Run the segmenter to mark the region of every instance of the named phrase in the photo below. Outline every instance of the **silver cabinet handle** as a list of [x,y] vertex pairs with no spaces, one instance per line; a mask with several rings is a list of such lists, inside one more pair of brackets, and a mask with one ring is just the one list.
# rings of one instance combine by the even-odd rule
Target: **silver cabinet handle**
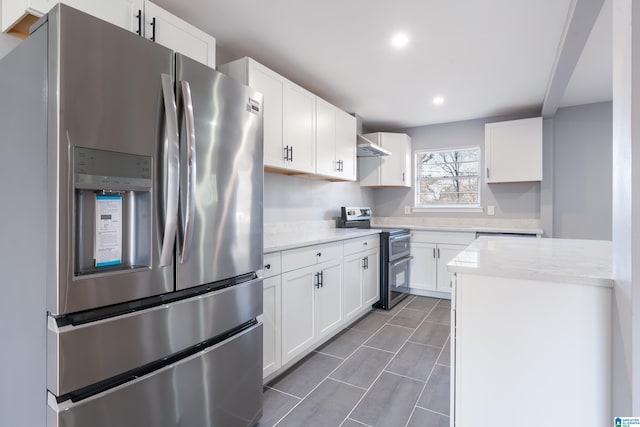
[[486,171],[486,177],[489,178],[490,178],[490,170],[487,166]]
[[179,192],[180,163],[179,158],[179,140],[177,120],[177,112],[173,88],[173,83],[171,77],[167,74],[161,74],[161,78],[165,113],[165,138],[162,151],[163,155],[162,178],[164,185],[164,213],[163,211],[164,230],[160,255],[159,266],[167,266],[171,263],[173,254],[173,247],[176,235],[178,210]]
[[285,161],[289,161],[289,147],[287,144],[284,149],[284,159]]
[[182,215],[183,221],[183,238],[180,259],[180,263],[186,263],[190,257],[195,216],[195,201],[197,180],[196,159],[196,141],[194,115],[192,97],[189,83],[186,81],[181,81],[181,92],[183,101],[183,105],[185,125],[187,173],[186,189],[183,189],[183,193],[186,193],[186,205],[184,215]]
[[395,262],[390,265],[391,268],[396,266],[407,262],[413,259],[415,257],[411,256],[407,256],[407,257],[401,259]]
[[433,257],[435,260],[436,256],[436,248],[433,248]]
[[437,257],[439,260],[440,256],[440,248],[437,248]]

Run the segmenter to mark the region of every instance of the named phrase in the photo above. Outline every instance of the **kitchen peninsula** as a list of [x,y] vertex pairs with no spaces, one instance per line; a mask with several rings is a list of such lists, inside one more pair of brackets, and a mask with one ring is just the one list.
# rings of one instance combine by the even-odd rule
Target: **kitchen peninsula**
[[611,301],[613,284],[611,270],[611,243],[607,241],[552,239],[528,239],[508,237],[480,237],[449,263],[449,271],[456,274],[452,294],[452,366],[451,413],[457,426],[489,426],[499,419],[525,427],[552,425],[602,426],[610,423],[611,369]]

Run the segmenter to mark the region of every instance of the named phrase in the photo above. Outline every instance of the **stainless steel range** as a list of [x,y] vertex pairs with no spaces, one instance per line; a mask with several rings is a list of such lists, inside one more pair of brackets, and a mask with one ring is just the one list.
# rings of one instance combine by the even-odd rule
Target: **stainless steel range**
[[[380,228],[383,230],[380,236],[380,277],[381,297],[379,302],[375,304],[376,307],[389,310],[408,295],[410,274],[410,229]],[[341,228],[371,228],[372,209],[367,207],[341,207],[341,217],[337,222],[337,226]]]

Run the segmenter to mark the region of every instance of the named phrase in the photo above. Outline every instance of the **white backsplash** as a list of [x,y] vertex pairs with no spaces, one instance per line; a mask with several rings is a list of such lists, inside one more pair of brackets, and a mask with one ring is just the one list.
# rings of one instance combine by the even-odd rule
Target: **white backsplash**
[[523,229],[541,229],[541,221],[538,219],[517,219],[495,218],[483,218],[481,217],[469,218],[429,217],[374,217],[372,221],[372,226],[396,226],[437,227],[460,228],[471,228],[475,227],[484,228],[488,228]]
[[323,220],[321,221],[296,221],[284,222],[264,223],[264,233],[265,237],[292,233],[297,234],[317,234],[327,230],[334,229],[336,225],[336,220]]

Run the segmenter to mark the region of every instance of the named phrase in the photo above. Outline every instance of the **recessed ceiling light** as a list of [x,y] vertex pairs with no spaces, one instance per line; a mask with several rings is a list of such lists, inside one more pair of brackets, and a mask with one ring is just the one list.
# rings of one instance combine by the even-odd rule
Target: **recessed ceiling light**
[[433,104],[436,105],[440,105],[444,103],[444,98],[441,96],[435,96],[432,100]]
[[399,49],[403,48],[407,45],[409,41],[409,36],[405,33],[397,33],[392,37],[391,42],[392,46]]

